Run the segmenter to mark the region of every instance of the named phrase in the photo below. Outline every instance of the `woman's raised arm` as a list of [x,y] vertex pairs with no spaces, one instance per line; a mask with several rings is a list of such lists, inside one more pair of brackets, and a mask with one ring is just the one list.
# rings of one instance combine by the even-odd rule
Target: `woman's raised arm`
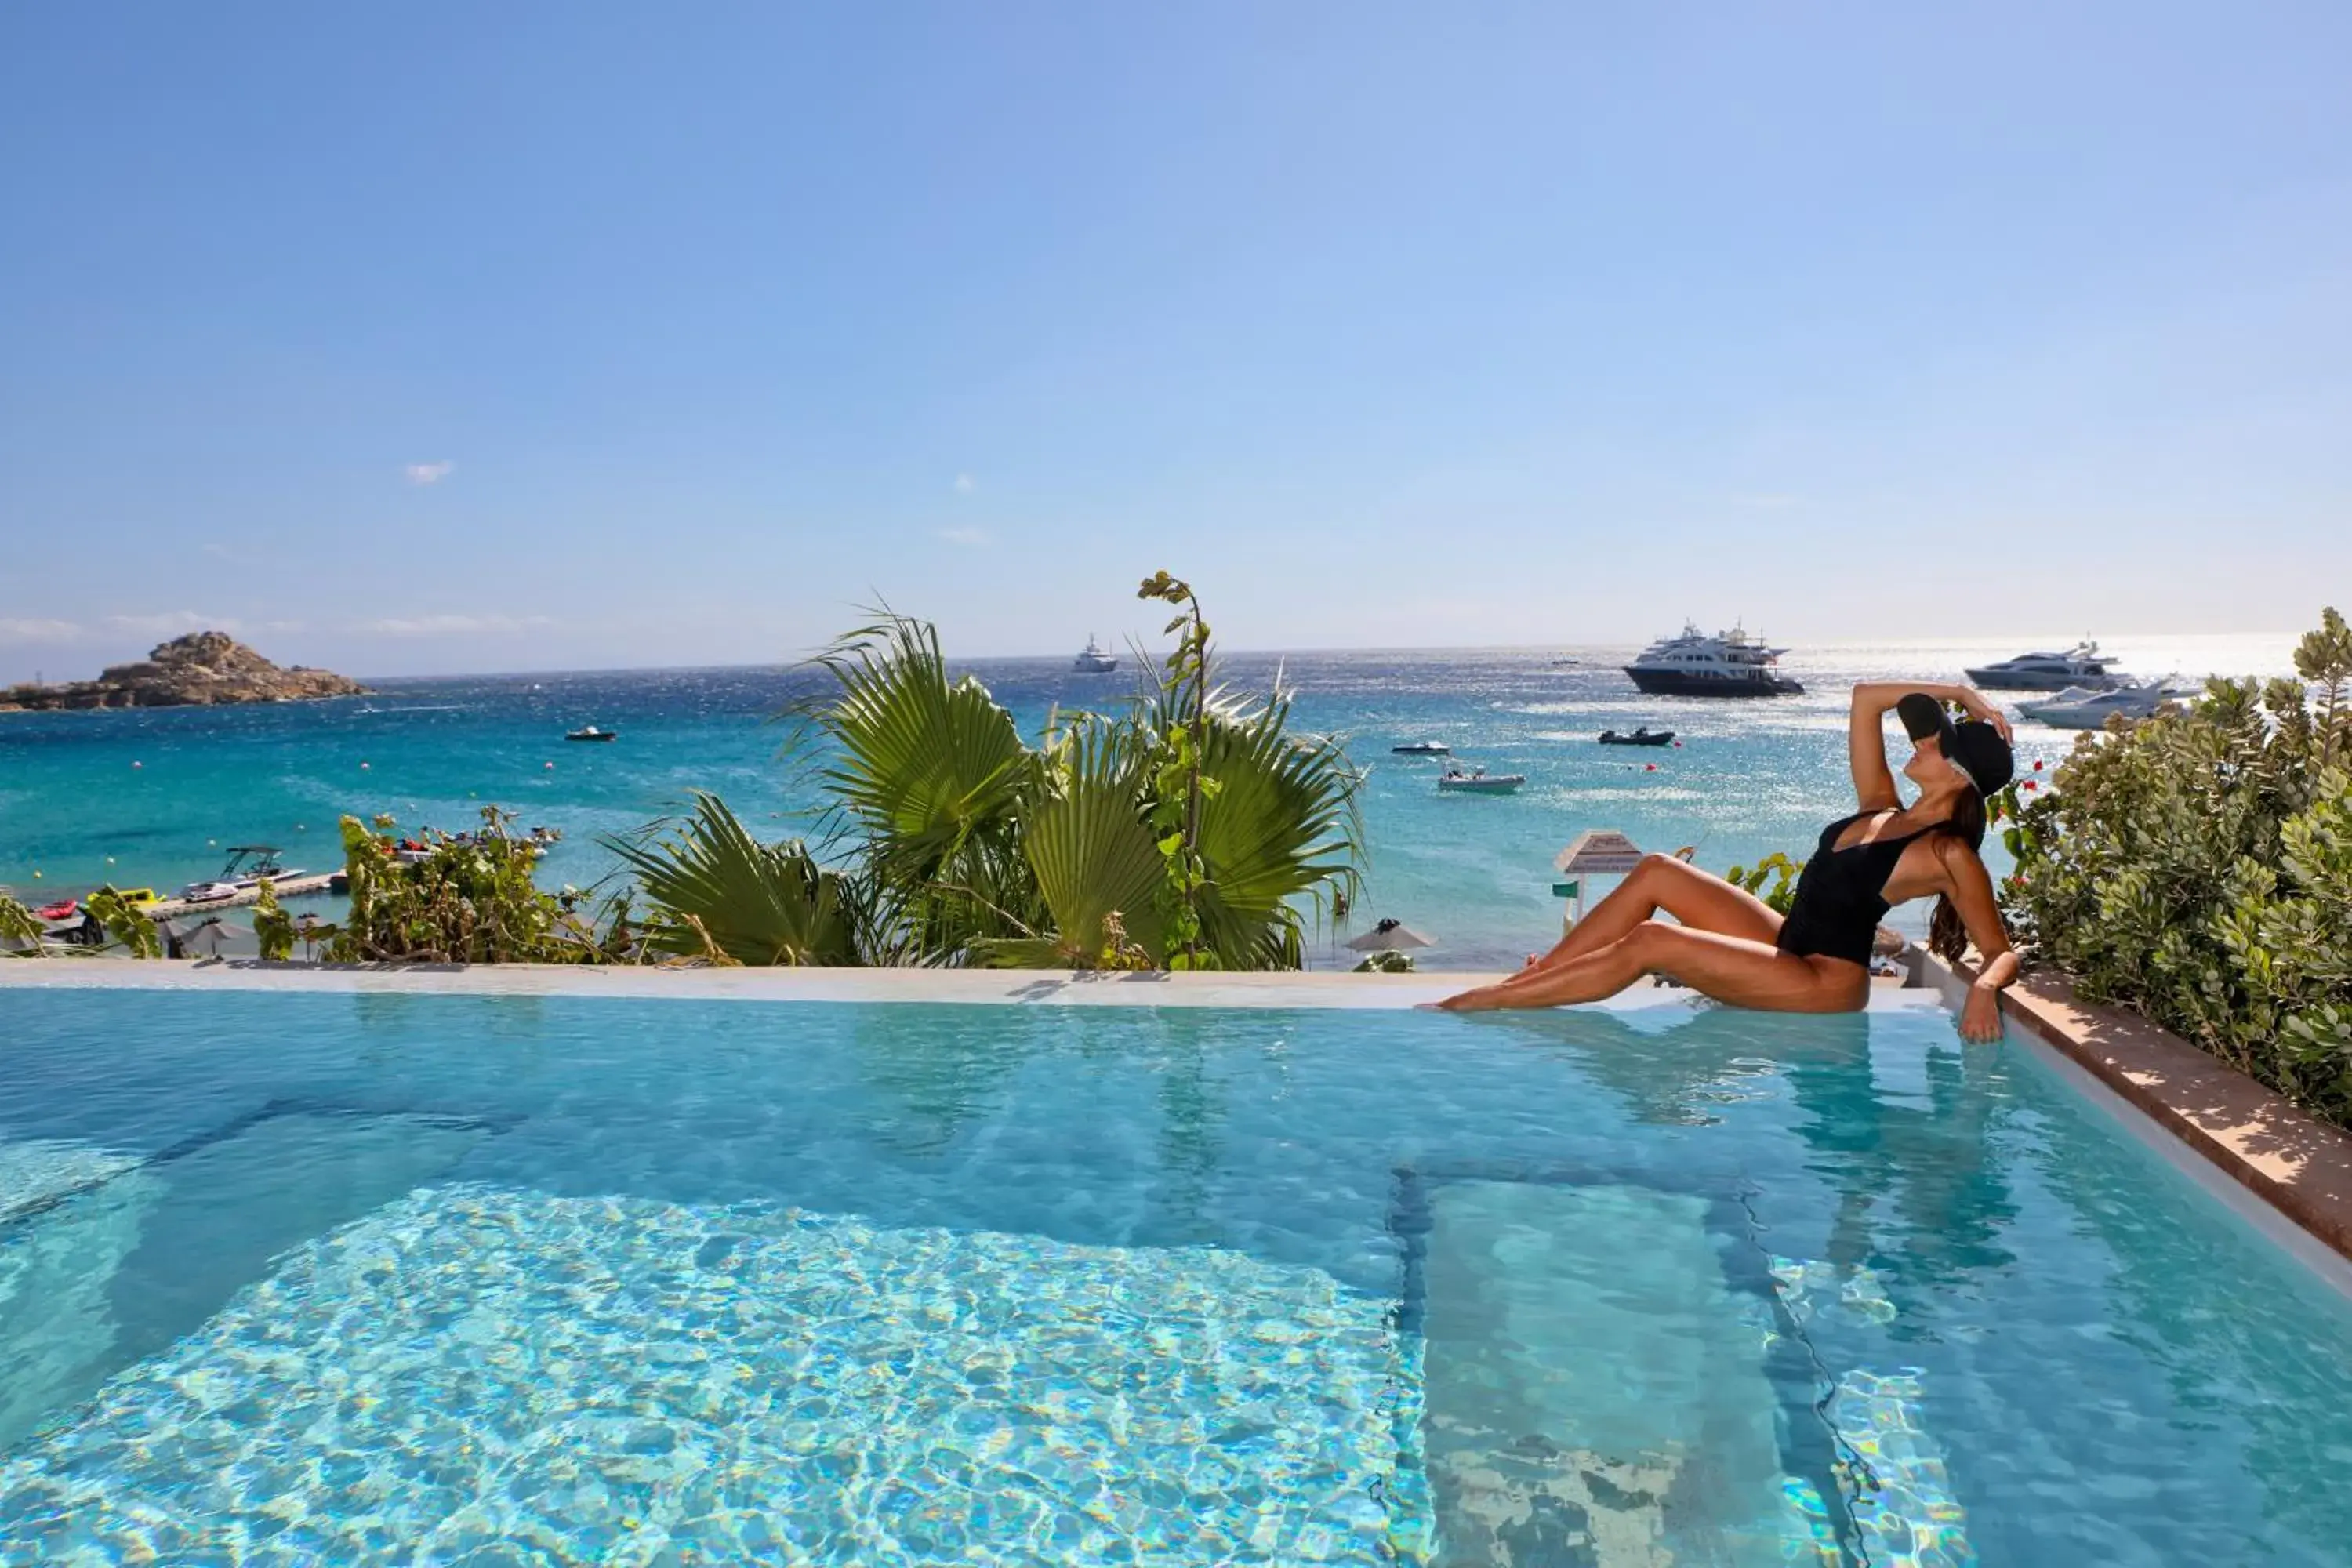
[[1946,682],[1859,682],[1853,690],[1849,724],[1849,760],[1860,809],[1868,812],[1900,808],[1900,801],[1886,763],[1883,730],[1884,717],[1904,696],[1916,692],[1959,706],[1972,717],[1991,723],[2006,742],[2012,735],[2006,717],[1979,691],[1968,686]]
[[1859,683],[1853,688],[1849,723],[1849,758],[1859,809],[1865,813],[1898,809],[1901,804],[1886,759],[1883,731],[1884,716],[1904,694],[1919,688],[1888,683]]

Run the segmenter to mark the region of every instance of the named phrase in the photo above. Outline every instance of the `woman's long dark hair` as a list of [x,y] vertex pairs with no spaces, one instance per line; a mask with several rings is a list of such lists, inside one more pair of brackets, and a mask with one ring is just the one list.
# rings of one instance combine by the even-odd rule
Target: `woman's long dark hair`
[[[1931,918],[1927,945],[1930,952],[1948,962],[1958,962],[1966,952],[1969,940],[1962,919],[1948,895],[1940,895]],[[1954,803],[1953,815],[1937,829],[1965,839],[1972,852],[1979,851],[1989,825],[1984,799],[1972,788],[1964,790]]]

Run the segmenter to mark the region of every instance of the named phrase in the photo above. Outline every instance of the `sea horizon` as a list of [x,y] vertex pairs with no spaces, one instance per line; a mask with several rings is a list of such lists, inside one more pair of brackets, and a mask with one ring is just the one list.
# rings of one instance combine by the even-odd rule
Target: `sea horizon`
[[[285,668],[324,668],[365,683],[772,671],[787,671],[810,665],[831,645],[819,645],[793,657],[709,661],[520,666],[438,669],[373,670],[347,662],[278,659],[269,647],[229,634]],[[1249,661],[1307,658],[1377,658],[1425,662],[1469,657],[1593,656],[1629,658],[1658,638],[1606,638],[1584,641],[1274,647],[1213,647],[1219,658]],[[2274,632],[2130,632],[2092,638],[2113,660],[2128,668],[2155,655],[2252,661],[2241,673],[2258,676],[2287,672],[2294,646],[2309,626]],[[2064,651],[2084,637],[2079,634],[2037,639],[2000,636],[1821,638],[1781,642],[1792,669],[1836,655],[1838,663],[1866,654],[1943,651],[1989,660],[2044,649]],[[943,650],[953,666],[1025,665],[1071,660],[1075,649],[1037,652],[961,654],[943,639]],[[38,683],[50,688],[94,679],[102,668],[134,661],[144,654],[112,659],[85,673],[44,679]],[[1104,648],[1120,658],[1122,673],[1133,666],[1136,647],[1122,642]],[[2218,663],[2192,673],[2230,673],[2232,669]],[[1147,646],[1141,653],[1154,660],[1165,653]],[[0,680],[0,688],[34,681]]]

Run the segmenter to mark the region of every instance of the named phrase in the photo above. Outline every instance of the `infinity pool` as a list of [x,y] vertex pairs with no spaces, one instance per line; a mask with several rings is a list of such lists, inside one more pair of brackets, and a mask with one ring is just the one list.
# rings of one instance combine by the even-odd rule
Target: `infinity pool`
[[0,990],[0,1563],[609,1563],[2283,1564],[2352,1563],[2352,1313],[2336,1292],[2087,1104],[2024,1047],[1963,1047],[1941,1013],[1908,1008],[1825,1021],[1673,1008],[1468,1019],[1423,1014],[33,990]]

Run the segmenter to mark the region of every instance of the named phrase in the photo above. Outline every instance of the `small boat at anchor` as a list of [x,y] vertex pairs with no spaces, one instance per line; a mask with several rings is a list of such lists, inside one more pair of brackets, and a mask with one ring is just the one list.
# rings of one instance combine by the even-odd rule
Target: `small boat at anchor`
[[1441,792],[1505,795],[1515,793],[1526,783],[1526,775],[1517,773],[1488,774],[1483,767],[1475,767],[1467,771],[1452,767],[1438,776],[1437,784]]
[[1451,754],[1448,745],[1432,740],[1391,746],[1391,754],[1415,756],[1443,756]]
[[1675,731],[1651,731],[1645,724],[1630,732],[1619,732],[1613,729],[1604,730],[1599,736],[1599,743],[1613,745],[1664,746],[1674,742]]
[[617,739],[617,731],[604,730],[591,723],[578,730],[566,731],[565,741],[578,742],[608,742]]

